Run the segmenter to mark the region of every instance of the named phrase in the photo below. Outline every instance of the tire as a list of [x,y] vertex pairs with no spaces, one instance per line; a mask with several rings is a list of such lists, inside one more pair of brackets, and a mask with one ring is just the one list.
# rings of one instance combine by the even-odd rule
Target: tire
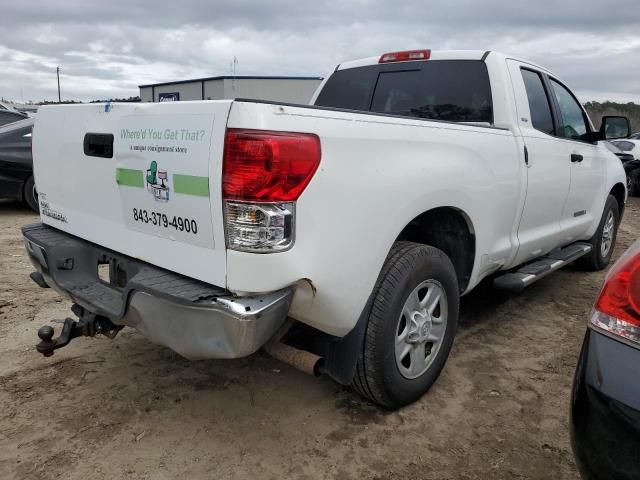
[[640,170],[635,170],[628,173],[628,183],[631,183],[628,187],[628,194],[631,196],[640,196]]
[[37,191],[35,185],[34,177],[30,176],[25,183],[23,193],[23,197],[24,201],[34,212],[39,213],[39,204],[38,200]]
[[[430,246],[409,242],[396,242],[386,260],[373,292],[374,297],[352,387],[360,394],[375,403],[388,408],[397,408],[416,401],[433,385],[442,370],[450,352],[457,328],[459,309],[459,293],[457,277],[451,261],[441,250]],[[408,308],[414,304],[418,309]],[[407,355],[401,354],[409,348]],[[421,300],[426,304],[417,304]]]
[[[609,195],[607,199],[599,225],[595,233],[589,242],[592,246],[592,251],[579,260],[581,266],[587,270],[592,271],[601,270],[607,267],[611,259],[615,245],[620,218],[618,203],[614,196]],[[610,243],[608,248],[603,247],[605,227],[609,232],[609,237]],[[611,225],[611,218],[613,218],[613,224]]]

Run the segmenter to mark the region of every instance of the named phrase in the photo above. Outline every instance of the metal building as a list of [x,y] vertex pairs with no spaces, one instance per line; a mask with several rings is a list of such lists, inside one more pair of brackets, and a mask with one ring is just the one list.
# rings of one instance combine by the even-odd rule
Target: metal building
[[304,104],[308,103],[316,89],[322,81],[322,77],[257,76],[218,76],[189,80],[143,85],[139,85],[141,102],[150,102],[200,100],[215,100],[222,99],[245,98]]

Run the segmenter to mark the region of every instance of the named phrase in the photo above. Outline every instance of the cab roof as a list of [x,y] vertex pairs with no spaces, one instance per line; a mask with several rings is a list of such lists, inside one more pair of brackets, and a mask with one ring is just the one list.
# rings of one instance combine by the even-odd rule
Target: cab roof
[[[530,65],[541,71],[551,74],[549,70],[530,61],[513,56],[494,51],[478,50],[428,50],[429,54],[429,58],[424,60],[407,60],[410,61],[451,60],[483,60],[490,56],[494,58],[498,57],[504,60],[511,59]],[[385,52],[377,56],[364,58],[342,63],[335,70],[341,70],[378,64],[383,56],[389,54]]]

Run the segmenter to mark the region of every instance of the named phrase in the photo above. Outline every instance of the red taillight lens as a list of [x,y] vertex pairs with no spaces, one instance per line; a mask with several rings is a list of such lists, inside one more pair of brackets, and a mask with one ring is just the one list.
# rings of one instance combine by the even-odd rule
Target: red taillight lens
[[427,49],[421,50],[414,50],[395,52],[386,53],[381,56],[378,63],[388,63],[406,61],[413,61],[426,60],[430,58],[431,50]]
[[595,311],[591,322],[596,326],[618,336],[640,343],[640,242],[636,242],[619,260],[612,268],[607,275],[601,292],[595,306]]
[[308,184],[316,171],[320,162],[321,151],[319,138],[313,134],[254,130],[228,129],[226,134],[222,180],[223,198],[227,200],[237,200],[267,202],[284,202],[297,200]]

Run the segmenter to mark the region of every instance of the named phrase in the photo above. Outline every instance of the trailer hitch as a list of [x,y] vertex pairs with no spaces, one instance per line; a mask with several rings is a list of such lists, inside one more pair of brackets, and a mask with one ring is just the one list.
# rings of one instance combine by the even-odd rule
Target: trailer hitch
[[79,318],[77,321],[71,318],[66,318],[63,322],[62,330],[59,336],[54,339],[54,328],[48,325],[42,326],[38,331],[38,336],[41,340],[36,346],[37,351],[46,357],[53,356],[54,350],[66,346],[74,338],[82,336],[87,336],[91,337],[100,334],[112,339],[116,336],[123,326],[113,324],[107,317],[97,315],[88,312],[78,305],[73,305],[72,310]]

